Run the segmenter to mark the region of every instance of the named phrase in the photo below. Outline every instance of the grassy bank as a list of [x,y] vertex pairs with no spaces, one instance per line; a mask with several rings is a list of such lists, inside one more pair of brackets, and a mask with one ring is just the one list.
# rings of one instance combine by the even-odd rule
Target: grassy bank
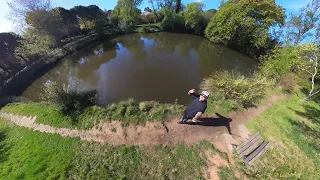
[[30,131],[24,128],[15,127],[0,119],[0,179],[65,179],[68,175],[68,171],[71,167],[73,153],[72,148],[76,142],[75,140],[68,138],[62,138],[58,135],[49,134],[45,134]]
[[97,124],[101,121],[108,121],[117,120],[121,121],[123,125],[134,124],[145,124],[146,121],[164,121],[176,116],[178,116],[184,111],[184,106],[180,105],[172,104],[161,104],[153,101],[143,102],[137,102],[131,99],[130,100],[110,105],[106,107],[95,106],[89,107],[79,112],[71,114],[64,114],[58,110],[57,105],[52,104],[43,102],[39,103],[35,103],[31,102],[27,103],[20,103],[10,104],[5,107],[1,109],[1,111],[11,113],[28,116],[37,116],[37,123],[47,124],[56,127],[63,127],[72,128],[87,129],[92,127]]
[[214,154],[218,153],[209,142],[199,142],[199,144],[189,147],[185,147],[181,145],[173,147],[149,147],[119,146],[115,147],[108,145],[101,145],[97,143],[80,142],[76,139],[64,138],[57,135],[48,134],[31,131],[25,128],[13,126],[0,118],[0,130],[1,134],[0,145],[0,179],[151,179],[184,179],[200,179],[204,176],[203,171],[206,167],[206,160],[203,155],[203,152],[210,151]]
[[312,101],[305,103],[299,102],[305,95],[300,92],[288,99],[280,102],[274,105],[246,125],[255,132],[259,132],[263,137],[272,142],[272,147],[267,152],[248,173],[254,178],[263,179],[319,179],[320,177],[320,118],[320,106],[318,102]]

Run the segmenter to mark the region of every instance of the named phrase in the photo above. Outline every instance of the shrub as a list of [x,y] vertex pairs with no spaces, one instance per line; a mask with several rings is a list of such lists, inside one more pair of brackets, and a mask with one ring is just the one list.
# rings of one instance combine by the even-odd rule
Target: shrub
[[184,18],[182,13],[177,14],[173,12],[169,9],[168,8],[164,8],[163,10],[162,8],[162,13],[164,16],[164,17],[160,25],[161,29],[165,31],[174,32],[184,32],[185,30],[184,22]]
[[132,22],[122,19],[124,20],[120,20],[118,26],[120,30],[126,33],[129,33],[133,31],[133,26]]
[[120,19],[117,15],[113,14],[111,14],[110,20],[110,24],[113,26],[118,26]]
[[296,82],[295,75],[292,73],[288,74],[287,74],[281,77],[279,81],[279,84],[285,91],[292,92],[296,86]]
[[234,102],[235,109],[244,107],[245,108],[250,107],[257,103],[264,97],[266,92],[266,88],[270,83],[266,78],[262,77],[255,73],[250,77],[246,77],[239,73],[230,72],[226,71],[219,71],[203,81],[201,85],[201,89],[209,91],[217,98],[222,98]]
[[141,27],[140,33],[148,33],[152,31],[151,28],[151,26],[149,25],[145,25]]
[[45,88],[44,89],[40,96],[41,99],[45,101],[53,103],[58,105],[59,111],[61,111],[63,114],[70,115],[81,112],[81,111],[87,107],[95,105],[97,101],[97,95],[96,90],[92,90],[80,92],[76,91],[64,86],[58,86],[57,83],[53,82]]
[[284,47],[280,49],[278,48],[274,49],[272,53],[265,56],[260,57],[260,62],[261,60],[262,64],[259,68],[260,68],[260,73],[264,76],[269,77],[267,78],[272,78],[278,81],[283,76],[291,72],[298,71],[298,67],[299,67],[301,63],[298,57],[298,52],[295,47]]
[[156,103],[155,101],[144,101],[146,102],[141,102],[139,105],[139,107],[140,111],[145,112],[149,112],[153,107],[154,109],[154,107]]
[[179,105],[167,104],[161,104],[157,102],[153,101],[138,102],[132,99],[126,101],[122,101],[118,103],[114,103],[104,108],[104,119],[109,120],[121,120],[125,126],[131,123],[138,124],[143,124],[148,120],[159,121],[166,120],[171,117],[176,116],[182,113],[184,106]]
[[157,18],[154,12],[150,12],[152,13],[144,15],[142,13],[141,17],[142,23],[146,24],[151,23],[155,23],[157,20]]

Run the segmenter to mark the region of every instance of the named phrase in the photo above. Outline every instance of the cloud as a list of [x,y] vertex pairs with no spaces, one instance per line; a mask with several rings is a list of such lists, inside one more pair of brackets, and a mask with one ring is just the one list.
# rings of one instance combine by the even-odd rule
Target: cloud
[[195,0],[195,2],[202,3],[204,1],[202,0]]

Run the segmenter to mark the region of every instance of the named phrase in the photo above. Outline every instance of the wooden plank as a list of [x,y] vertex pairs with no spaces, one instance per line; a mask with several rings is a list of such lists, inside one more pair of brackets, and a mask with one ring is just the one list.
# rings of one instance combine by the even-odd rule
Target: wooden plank
[[255,134],[249,137],[249,139],[244,141],[244,142],[237,147],[237,149],[240,149],[244,146],[249,142],[253,140],[251,139],[253,139],[260,134],[258,133]]
[[248,165],[252,165],[256,160],[266,152],[269,147],[270,143],[269,143],[254,157],[250,162],[249,160]]
[[[252,152],[249,156],[244,159],[244,162],[247,164],[258,155],[260,156],[262,151],[269,143],[270,142],[263,142],[259,147]],[[258,158],[257,156],[256,160]]]
[[256,137],[254,138],[250,141],[246,143],[246,145],[239,149],[238,148],[238,152],[237,150],[238,154],[240,154],[244,151],[246,150],[255,143],[261,139],[261,137],[259,134],[258,136],[254,136]]
[[248,148],[243,150],[239,155],[241,157],[247,156],[248,155],[262,144],[263,141],[261,137],[259,138],[255,141],[252,141],[252,143],[248,144]]
[[259,136],[259,133],[257,133],[252,136],[250,136],[250,138],[242,143],[242,144],[237,147],[237,150],[241,149],[243,147],[248,143],[253,140],[256,136]]

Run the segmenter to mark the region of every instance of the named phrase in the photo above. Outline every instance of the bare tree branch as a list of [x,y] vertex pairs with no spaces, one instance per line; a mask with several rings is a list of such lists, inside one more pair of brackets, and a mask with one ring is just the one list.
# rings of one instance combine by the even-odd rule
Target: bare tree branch
[[315,78],[318,72],[318,58],[316,54],[314,52],[313,55],[314,59],[311,59],[311,61],[314,61],[314,73],[312,75],[311,84],[312,82],[312,87],[310,91],[308,96],[302,100],[301,101],[301,102],[305,102],[309,100],[312,97],[320,92],[320,90],[316,92],[313,92],[315,88]]

